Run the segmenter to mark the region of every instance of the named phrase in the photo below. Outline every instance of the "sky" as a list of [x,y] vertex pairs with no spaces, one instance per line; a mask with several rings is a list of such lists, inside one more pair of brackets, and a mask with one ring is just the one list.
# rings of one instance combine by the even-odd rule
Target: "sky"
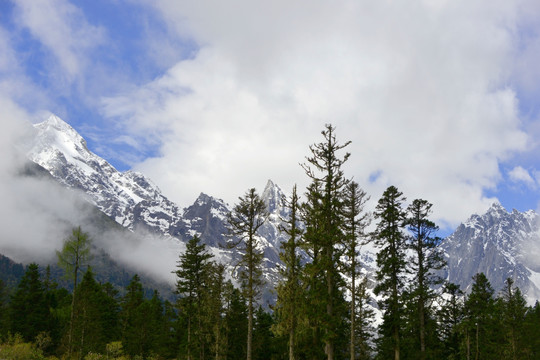
[[345,0],[275,1],[81,0],[0,0],[0,116],[4,153],[0,168],[9,169],[12,149],[29,123],[41,122],[52,112],[70,124],[87,140],[89,148],[121,170],[138,170],[153,180],[167,197],[186,208],[203,192],[232,204],[252,186],[261,191],[269,178],[288,193],[296,183],[303,190],[309,182],[302,168],[311,144],[321,142],[325,124],[335,125],[338,142],[352,141],[347,150],[352,156],[344,166],[345,174],[359,183],[375,203],[387,187],[394,184],[410,201],[420,197],[433,203],[433,217],[442,228],[453,228],[474,213],[482,213],[495,201],[512,211],[540,208],[540,55],[540,3],[536,0],[417,0],[399,1]]

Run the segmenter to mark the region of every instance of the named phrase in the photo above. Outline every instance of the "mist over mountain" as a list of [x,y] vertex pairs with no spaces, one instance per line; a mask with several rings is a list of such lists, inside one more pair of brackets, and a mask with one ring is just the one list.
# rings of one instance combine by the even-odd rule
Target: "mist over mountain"
[[[26,156],[33,162],[22,165],[6,184],[13,186],[15,194],[25,194],[16,199],[8,195],[7,205],[13,207],[9,215],[4,204],[3,232],[0,253],[24,263],[35,261],[54,262],[54,250],[58,249],[72,227],[80,225],[93,236],[96,246],[104,251],[120,265],[149,276],[156,281],[172,285],[174,281],[173,271],[187,241],[195,235],[199,236],[218,261],[226,265],[230,277],[238,270],[235,266],[241,255],[238,250],[226,248],[228,236],[226,217],[233,207],[214,196],[201,193],[193,204],[183,208],[169,200],[153,182],[142,174],[133,171],[119,172],[112,165],[89,150],[84,139],[69,125],[53,114],[47,120],[34,126]],[[473,215],[440,244],[449,264],[443,276],[465,289],[469,287],[473,274],[485,272],[496,291],[501,289],[506,278],[512,277],[531,302],[540,297],[540,254],[539,217],[534,211],[510,213],[496,203],[484,215]],[[260,194],[270,214],[269,218],[260,230],[259,245],[264,254],[263,267],[267,286],[262,303],[273,303],[273,296],[270,290],[279,277],[278,273],[281,262],[279,258],[280,242],[286,240],[279,227],[283,219],[288,217],[283,190],[269,180]],[[365,245],[360,254],[366,276],[371,277],[376,270],[375,249]]]

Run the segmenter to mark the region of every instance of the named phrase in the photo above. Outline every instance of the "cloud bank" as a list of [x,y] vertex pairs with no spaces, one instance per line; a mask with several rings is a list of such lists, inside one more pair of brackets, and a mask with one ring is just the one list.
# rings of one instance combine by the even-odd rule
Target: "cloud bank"
[[527,149],[529,141],[519,114],[519,104],[512,78],[517,56],[516,43],[522,2],[417,1],[401,3],[362,1],[257,2],[238,1],[233,4],[213,1],[182,3],[163,0],[155,4],[170,26],[179,34],[192,36],[202,46],[193,58],[180,61],[159,78],[131,92],[103,99],[103,115],[123,123],[134,136],[154,136],[161,143],[160,156],[147,159],[135,167],[155,180],[166,194],[182,205],[187,206],[201,190],[233,202],[249,187],[261,187],[269,177],[286,190],[296,183],[304,187],[307,180],[299,165],[309,153],[308,146],[323,139],[319,134],[325,123],[333,123],[342,142],[351,140],[351,159],[345,170],[376,200],[388,185],[396,185],[410,199],[421,197],[434,203],[435,217],[445,225],[455,225],[474,212],[482,211],[496,200],[486,195],[486,190],[494,190],[503,177],[499,164]]
[[[232,203],[250,187],[262,188],[269,177],[287,192],[296,182],[302,189],[308,181],[299,164],[309,155],[308,145],[321,141],[320,132],[326,123],[335,124],[340,141],[352,141],[346,173],[360,183],[375,202],[388,185],[396,185],[409,199],[424,198],[434,203],[435,218],[443,226],[454,226],[472,213],[484,211],[495,199],[502,183],[508,180],[531,191],[538,191],[522,169],[536,177],[540,109],[534,104],[540,93],[540,73],[535,65],[540,57],[540,5],[534,0],[465,1],[417,0],[402,3],[340,0],[330,3],[321,0],[290,2],[279,0],[263,3],[240,0],[230,3],[207,0],[192,2],[134,0],[121,5],[115,2],[79,3],[66,0],[46,2],[13,1],[12,25],[0,25],[0,93],[30,120],[39,109],[53,110],[69,121],[62,98],[82,98],[85,106],[98,106],[103,119],[95,123],[81,121],[80,126],[99,150],[110,158],[119,157],[153,179],[166,195],[183,206],[189,206],[201,191]],[[124,13],[136,26],[121,34],[124,30],[109,13],[96,17],[99,6]],[[32,51],[22,51],[16,36],[31,38]],[[40,56],[38,69],[29,69],[31,56]]]
[[96,216],[92,209],[79,192],[65,188],[48,176],[28,176],[28,172],[26,154],[33,136],[33,130],[31,123],[34,115],[29,114],[5,96],[0,96],[2,128],[0,135],[0,196],[2,200],[0,208],[0,253],[24,264],[35,262],[44,265],[57,262],[55,251],[61,249],[64,241],[71,233],[73,227],[79,226],[90,235],[96,247],[103,249],[116,261],[160,282],[174,283],[174,275],[170,273],[176,268],[176,262],[184,246],[173,240],[151,235],[111,229],[104,229],[95,223]]

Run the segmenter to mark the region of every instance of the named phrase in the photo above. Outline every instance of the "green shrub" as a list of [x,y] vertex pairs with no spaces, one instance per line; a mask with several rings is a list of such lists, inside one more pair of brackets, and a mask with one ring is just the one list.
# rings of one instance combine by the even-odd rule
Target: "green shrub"
[[4,359],[15,360],[40,360],[45,359],[41,350],[37,348],[34,344],[24,342],[21,335],[17,334],[14,336],[9,335],[6,343],[0,345],[0,358]]
[[103,355],[96,353],[89,352],[85,357],[84,360],[103,360],[107,358]]

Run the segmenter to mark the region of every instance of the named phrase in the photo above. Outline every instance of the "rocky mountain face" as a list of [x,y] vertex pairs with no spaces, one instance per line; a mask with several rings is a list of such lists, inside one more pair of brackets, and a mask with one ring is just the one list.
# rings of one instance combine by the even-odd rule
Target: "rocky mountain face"
[[[36,131],[34,144],[28,155],[31,160],[45,168],[58,181],[67,187],[81,191],[87,200],[116,222],[131,231],[155,234],[173,242],[184,243],[195,235],[199,236],[219,261],[228,266],[230,273],[236,270],[234,265],[240,256],[238,250],[226,248],[227,238],[226,216],[233,208],[220,199],[201,193],[192,205],[182,209],[167,198],[152,181],[142,174],[130,171],[119,172],[105,160],[89,151],[83,138],[71,127],[55,115],[45,121],[34,126]],[[540,253],[539,216],[533,211],[522,213],[515,211],[508,213],[502,206],[495,204],[483,215],[474,215],[466,222],[460,225],[452,235],[442,241],[441,246],[449,263],[444,275],[448,280],[458,284],[465,290],[470,286],[472,277],[479,272],[485,273],[496,291],[502,289],[505,278],[511,277],[531,301],[540,298]],[[260,230],[259,245],[264,254],[265,275],[269,289],[276,283],[281,262],[279,258],[280,242],[286,240],[278,229],[282,219],[288,216],[282,190],[269,180],[261,195],[271,216]],[[365,246],[360,253],[365,274],[372,279],[376,268],[376,250],[371,246]],[[272,295],[267,290],[263,302],[271,302]]]
[[515,284],[526,294],[530,302],[540,298],[540,235],[539,231],[540,217],[532,210],[522,213],[517,211],[507,212],[500,204],[493,204],[489,210],[483,215],[473,215],[464,223],[459,226],[454,233],[443,241],[441,246],[444,251],[448,264],[446,275],[448,280],[460,285],[464,289],[468,290],[471,284],[471,279],[476,273],[483,272],[490,281],[493,288],[497,292],[503,288],[505,280],[509,277],[513,279]]
[[[199,236],[219,261],[229,266],[231,271],[240,255],[236,249],[226,249],[227,238],[226,217],[232,208],[223,201],[202,193],[191,206],[183,209],[168,199],[153,182],[142,174],[133,171],[119,172],[105,160],[90,151],[87,147],[86,142],[72,127],[56,116],[52,115],[45,121],[35,125],[35,137],[28,158],[44,168],[59,182],[69,188],[80,191],[87,200],[116,222],[129,230],[137,232],[141,231],[165,237],[170,241],[186,242],[195,235]],[[283,201],[283,191],[270,180],[261,195],[271,215],[261,230],[259,245],[264,252],[265,275],[270,285],[276,282],[279,263],[279,246],[281,238],[278,228],[282,217],[287,216]]]

